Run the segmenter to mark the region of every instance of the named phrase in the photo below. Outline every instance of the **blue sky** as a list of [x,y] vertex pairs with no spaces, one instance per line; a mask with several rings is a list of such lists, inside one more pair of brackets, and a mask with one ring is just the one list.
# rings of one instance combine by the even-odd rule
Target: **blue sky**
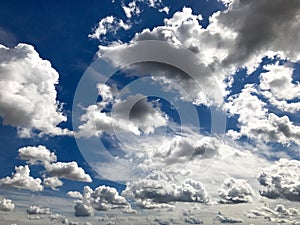
[[[38,219],[46,223],[60,222],[64,216],[81,224],[98,221],[111,213],[117,214],[110,222],[137,220],[137,224],[194,223],[201,221],[205,223],[239,220],[252,223],[254,217],[259,224],[265,224],[264,217],[255,216],[255,209],[279,221],[282,205],[290,212],[283,216],[287,222],[299,221],[300,181],[299,147],[300,143],[299,93],[300,49],[297,18],[300,14],[300,5],[296,0],[286,3],[282,0],[263,0],[259,2],[238,0],[187,0],[183,1],[153,0],[112,0],[82,2],[56,1],[47,2],[31,1],[4,1],[0,3],[0,194],[0,212],[12,211],[4,216],[7,223],[26,218],[26,207],[33,206],[32,199],[39,199],[35,205],[44,213],[35,212],[27,215],[48,215]],[[269,215],[263,204],[278,213]],[[170,211],[176,212],[176,218],[171,220]],[[208,214],[199,214],[199,208],[203,208]],[[32,224],[33,218],[28,218],[24,224]],[[55,217],[55,212],[62,214],[51,221],[51,216]],[[237,211],[235,204],[243,206]],[[60,210],[64,204],[69,206]],[[11,199],[13,204],[4,199]]]

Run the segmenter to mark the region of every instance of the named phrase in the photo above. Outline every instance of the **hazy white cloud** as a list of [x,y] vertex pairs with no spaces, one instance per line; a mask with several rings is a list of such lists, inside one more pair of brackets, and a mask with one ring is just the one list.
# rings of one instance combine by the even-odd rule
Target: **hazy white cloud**
[[45,187],[49,187],[53,190],[57,190],[57,187],[59,187],[63,185],[63,182],[57,177],[46,177],[48,178],[44,178],[43,183],[43,184]]
[[40,145],[36,147],[34,146],[29,146],[21,148],[18,151],[18,155],[21,160],[27,160],[27,163],[32,164],[42,163],[49,162],[56,162],[57,158],[55,154],[56,153],[51,152],[44,146]]
[[15,207],[15,203],[14,205],[12,201],[13,200],[7,199],[3,198],[5,199],[0,200],[0,211],[13,211]]
[[293,201],[300,201],[300,162],[296,160],[281,159],[271,166],[266,168],[262,168],[257,178],[260,184],[266,188],[260,191],[260,194],[266,197],[274,199],[275,198],[284,198]]
[[34,178],[30,176],[30,170],[27,164],[26,166],[21,166],[15,167],[15,173],[12,173],[12,175],[13,176],[0,179],[0,187],[1,185],[5,186],[18,188],[23,189],[27,189],[33,191],[42,191],[43,189],[42,182],[40,178]]
[[73,161],[74,162],[65,162],[47,163],[45,164],[46,172],[52,176],[54,177],[70,179],[71,180],[86,182],[92,182],[92,181],[91,177],[87,174],[85,172],[82,168],[78,166],[77,162]]
[[45,208],[33,205],[34,206],[29,206],[31,207],[27,208],[26,213],[29,214],[49,214],[51,213],[50,208]]
[[35,50],[33,46],[25,44],[19,44],[15,47],[10,49],[0,44],[0,72],[2,75],[0,79],[0,115],[3,119],[4,124],[14,126],[18,128],[18,135],[21,137],[31,137],[36,130],[40,135],[46,134],[53,135],[61,135],[72,134],[66,129],[62,129],[57,126],[68,119],[61,113],[62,105],[56,100],[57,94],[55,87],[58,83],[59,75],[51,65],[49,61],[41,59],[39,55]]
[[209,201],[209,197],[206,191],[201,182],[189,179],[182,183],[176,183],[176,181],[172,180],[164,174],[158,172],[155,174],[150,175],[145,178],[137,180],[127,184],[126,189],[121,194],[128,198],[135,200],[140,207],[149,209],[154,208],[158,208],[173,207],[169,204],[176,202],[195,202],[206,203]]
[[236,179],[232,177],[225,179],[222,186],[222,189],[219,190],[220,202],[221,203],[230,204],[251,202],[252,200],[253,191],[251,187],[246,180],[242,179]]
[[94,214],[94,209],[91,205],[83,203],[84,202],[78,201],[74,207],[75,211],[75,216],[81,217],[84,216],[93,216]]
[[230,217],[220,212],[219,211],[216,217],[216,219],[220,221],[222,223],[243,223],[245,222],[241,219]]
[[116,17],[112,16],[107,16],[99,21],[98,25],[95,27],[92,34],[89,34],[89,38],[98,39],[100,40],[109,32],[116,34],[118,30],[122,28],[125,30],[126,30],[130,29],[131,25],[130,24],[126,24],[122,19],[117,19]]
[[64,224],[69,224],[69,220],[64,216],[59,214],[51,214],[49,217],[50,221],[55,222],[61,223]]

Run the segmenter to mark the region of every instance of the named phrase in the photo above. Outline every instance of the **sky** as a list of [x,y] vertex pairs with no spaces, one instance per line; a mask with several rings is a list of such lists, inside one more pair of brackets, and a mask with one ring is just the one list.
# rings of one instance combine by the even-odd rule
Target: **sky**
[[0,224],[67,224],[71,225],[108,224],[224,224],[228,223],[249,224],[300,224],[300,156],[299,152],[300,138],[300,51],[299,32],[300,2],[296,0],[249,0],[149,0],[57,1],[46,2],[33,0],[24,2],[11,0],[0,2]]

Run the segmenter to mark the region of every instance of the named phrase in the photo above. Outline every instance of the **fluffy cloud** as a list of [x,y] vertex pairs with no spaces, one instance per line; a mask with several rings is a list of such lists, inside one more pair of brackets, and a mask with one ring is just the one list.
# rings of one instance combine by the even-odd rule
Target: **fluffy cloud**
[[18,151],[18,155],[21,160],[27,160],[27,163],[34,164],[36,164],[40,162],[42,163],[49,162],[56,162],[57,158],[55,154],[56,153],[51,152],[44,146],[40,145],[36,147],[33,146],[29,146],[21,148]]
[[244,89],[237,95],[232,96],[228,99],[228,103],[225,104],[225,108],[233,115],[239,115],[238,121],[240,126],[240,132],[232,131],[227,132],[234,138],[239,138],[242,136],[246,136],[255,140],[259,140],[267,143],[270,142],[275,142],[283,144],[288,144],[292,143],[300,144],[300,127],[295,125],[289,118],[288,116],[277,116],[276,114],[268,112],[266,103],[259,99],[257,95],[257,91],[253,85],[246,85]]
[[128,183],[126,188],[123,192],[122,195],[126,196],[127,198],[134,199],[139,206],[143,208],[158,208],[171,207],[170,203],[179,202],[195,202],[206,203],[209,201],[209,197],[201,182],[192,180],[186,180],[183,184],[178,184],[165,175],[161,173],[157,172],[158,173],[150,175],[143,179],[138,180],[131,183]]
[[46,134],[53,135],[61,135],[70,134],[70,131],[56,127],[62,122],[66,121],[67,118],[61,112],[61,105],[56,99],[57,93],[54,86],[58,83],[59,74],[52,68],[49,61],[41,59],[39,55],[31,45],[23,44],[19,44],[14,48],[8,48],[0,44],[0,72],[2,75],[0,79],[0,115],[3,119],[3,123],[17,127],[19,136],[24,137],[29,137],[33,135],[33,130],[37,131],[40,135]]
[[[167,125],[167,118],[165,114],[160,111],[158,107],[154,107],[153,103],[147,101],[146,97],[140,94],[132,96],[128,96],[128,99],[122,100],[117,97],[118,91],[114,87],[110,87],[104,84],[98,84],[98,91],[102,98],[102,101],[96,105],[92,105],[87,108],[85,114],[81,118],[82,123],[79,127],[79,131],[77,135],[85,137],[98,136],[106,132],[106,133],[119,132],[132,133],[139,136],[142,132],[148,134],[153,133],[156,128]],[[104,108],[113,103],[113,113],[109,112],[104,112]]]
[[30,170],[27,164],[26,166],[21,166],[15,167],[15,173],[13,173],[11,177],[8,177],[0,179],[0,185],[11,187],[13,187],[23,189],[27,189],[33,191],[41,191],[43,190],[43,186],[41,185],[41,181],[42,182],[40,178],[36,178],[36,179],[30,176]]
[[221,198],[220,202],[223,203],[243,203],[247,202],[252,201],[251,195],[253,194],[252,188],[251,187],[246,180],[240,179],[236,179],[232,177],[225,179],[223,183],[223,188],[219,190],[219,195]]
[[73,162],[58,162],[50,164],[50,163],[45,164],[46,172],[52,176],[54,177],[70,179],[71,180],[86,182],[92,182],[92,181],[91,177],[87,174],[85,172],[82,168],[78,166],[77,162]]
[[7,199],[3,198],[5,199],[0,200],[0,211],[13,211],[15,207],[15,204],[12,203],[12,200],[8,199]]
[[83,198],[82,194],[80,192],[76,191],[69,191],[67,194],[67,196],[74,198],[81,199]]
[[284,198],[293,201],[300,201],[300,162],[296,160],[281,159],[275,163],[276,164],[266,168],[262,168],[257,178],[259,183],[265,187],[264,189],[260,191],[260,194],[266,197],[271,198]]
[[77,202],[75,206],[74,205],[75,212],[75,216],[79,216],[77,217],[84,216],[93,216],[94,212],[94,208],[91,205],[85,204],[82,202]]
[[131,209],[130,205],[124,197],[120,196],[115,188],[102,185],[98,187],[94,190],[89,187],[90,186],[85,186],[82,194],[78,192],[68,192],[68,195],[72,197],[78,198],[81,200],[77,200],[74,208],[76,216],[89,216],[93,215],[94,210],[103,211],[107,211],[113,209]]
[[[294,69],[289,65],[281,65],[277,62],[276,64],[265,65],[264,68],[266,72],[262,72],[260,76],[260,84],[259,86],[263,95],[268,99],[270,103],[282,111],[294,113],[300,109],[299,95],[300,87],[299,83],[295,84],[293,79],[293,75]],[[288,100],[292,100],[295,102],[288,102]]]
[[116,34],[117,31],[121,28],[125,29],[123,30],[127,30],[131,27],[129,24],[123,23],[125,22],[121,19],[117,19],[116,17],[112,16],[108,16],[100,20],[97,26],[94,30],[92,34],[89,35],[89,38],[100,39],[109,32]]
[[35,215],[36,214],[50,214],[50,208],[44,208],[37,206],[29,206],[31,207],[27,208],[27,211],[26,209],[27,214]]
[[43,184],[45,187],[49,187],[53,190],[57,190],[57,187],[59,187],[63,185],[63,182],[57,177],[46,177],[48,178],[44,178],[43,183]]

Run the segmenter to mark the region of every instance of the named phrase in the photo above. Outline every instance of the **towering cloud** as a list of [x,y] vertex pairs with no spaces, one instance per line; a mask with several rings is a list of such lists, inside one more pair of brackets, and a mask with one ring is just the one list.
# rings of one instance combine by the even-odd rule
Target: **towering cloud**
[[0,114],[5,124],[14,126],[18,128],[18,133],[20,137],[30,137],[36,132],[41,135],[45,134],[54,135],[64,135],[72,133],[66,129],[62,129],[57,126],[67,119],[61,111],[61,105],[56,99],[57,93],[54,86],[58,83],[59,74],[51,65],[49,61],[41,59],[39,55],[35,50],[33,46],[25,44],[19,44],[14,48],[10,48],[0,45],[0,71],[1,75],[0,80]]

